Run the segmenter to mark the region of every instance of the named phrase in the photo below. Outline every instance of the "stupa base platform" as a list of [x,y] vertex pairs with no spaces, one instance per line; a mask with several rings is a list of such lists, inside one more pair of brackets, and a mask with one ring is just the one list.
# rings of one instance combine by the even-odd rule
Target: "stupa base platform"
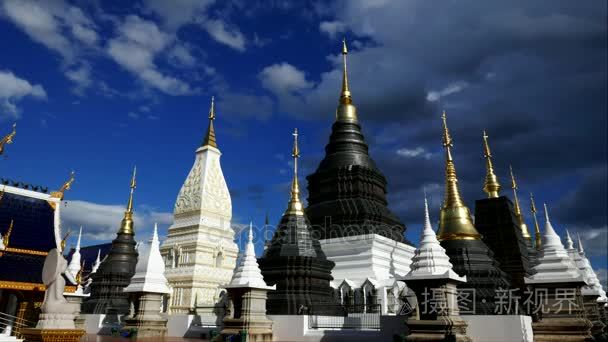
[[253,321],[245,322],[239,319],[224,318],[224,328],[221,332],[222,336],[227,338],[229,336],[237,336],[246,337],[246,341],[251,342],[272,342],[273,340],[272,321],[268,320],[258,321]]
[[606,327],[606,324],[602,320],[602,314],[601,312],[602,308],[598,306],[597,300],[598,296],[596,295],[582,295],[586,317],[592,322],[591,335],[596,336],[601,335]]
[[592,341],[593,339],[589,331],[590,326],[589,321],[583,318],[575,318],[577,317],[567,318],[543,318],[541,321],[532,323],[534,338],[534,342],[547,342],[558,341],[571,342]]
[[442,316],[437,318],[436,320],[421,320],[411,319],[406,322],[410,332],[406,337],[406,341],[444,341],[471,342],[472,340],[467,334],[467,322],[459,317]]
[[79,329],[52,329],[30,328],[24,328],[20,330],[20,331],[26,341],[39,342],[78,342],[81,337],[85,335],[85,330]]

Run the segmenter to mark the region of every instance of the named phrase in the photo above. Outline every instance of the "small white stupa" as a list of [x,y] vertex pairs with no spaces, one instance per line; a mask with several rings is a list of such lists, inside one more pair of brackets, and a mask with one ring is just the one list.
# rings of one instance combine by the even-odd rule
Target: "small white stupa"
[[81,256],[80,252],[81,244],[82,226],[81,225],[79,232],[77,243],[74,253],[72,255],[70,262],[68,266],[68,270],[75,279],[77,275],[81,268]]
[[275,290],[277,285],[271,286],[266,285],[257,262],[253,241],[252,222],[250,224],[248,236],[248,241],[240,261],[240,263],[237,267],[229,284],[225,288],[254,288],[270,290]]
[[583,276],[588,285],[582,288],[582,295],[597,295],[598,297],[597,302],[604,303],[608,302],[608,299],[604,290],[585,253],[580,237],[577,233],[578,245],[578,249],[577,253],[581,261],[580,264],[579,271]]
[[542,240],[541,248],[539,252],[536,265],[533,268],[534,273],[531,277],[526,277],[526,282],[531,284],[538,283],[575,282],[584,281],[575,264],[568,254],[562,243],[560,238],[555,231],[550,221],[546,204],[545,205],[545,230]]
[[140,243],[138,250],[139,255],[134,276],[133,276],[129,285],[125,288],[124,292],[168,293],[170,292],[164,273],[165,269],[165,265],[159,250],[159,243],[157,229],[157,224],[155,224],[152,240],[148,243]]
[[447,278],[462,282],[466,282],[466,276],[461,277],[452,270],[453,266],[450,261],[446,253],[445,249],[441,246],[431,225],[427,200],[425,197],[425,221],[421,236],[420,246],[416,250],[412,262],[410,272],[402,279],[406,281],[417,279],[434,279]]

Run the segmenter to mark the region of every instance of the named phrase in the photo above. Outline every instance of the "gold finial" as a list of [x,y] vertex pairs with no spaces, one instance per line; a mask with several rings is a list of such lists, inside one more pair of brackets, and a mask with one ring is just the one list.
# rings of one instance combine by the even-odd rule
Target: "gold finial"
[[205,137],[203,141],[202,146],[210,146],[215,148],[219,147],[217,145],[213,122],[214,122],[216,115],[215,116],[214,96],[212,96],[211,101],[210,109],[208,119],[209,117],[209,126]]
[[14,220],[12,218],[6,233],[2,238],[2,241],[5,248],[7,248],[9,245],[10,240],[10,236],[12,232],[14,224]]
[[539,225],[536,214],[537,210],[535,205],[534,198],[532,193],[530,193],[530,208],[533,215],[533,217],[535,228],[535,246],[537,250],[540,250],[542,245],[542,241],[541,236]]
[[517,194],[517,189],[518,189],[513,171],[511,165],[509,166],[511,178],[511,187],[513,191],[514,203],[514,208],[518,221],[519,227],[521,231],[522,235],[525,239],[530,240],[531,237],[521,211],[520,205]]
[[79,270],[76,275],[75,279],[77,284],[80,284],[82,279],[82,275],[84,271],[85,262],[84,259]]
[[0,140],[0,155],[2,155],[4,151],[6,143],[7,144],[11,144],[13,141],[13,139],[16,134],[16,122],[12,125],[13,129],[12,132],[7,135]]
[[443,127],[443,145],[446,150],[446,182],[444,202],[441,208],[440,217],[440,225],[438,235],[438,240],[480,240],[481,236],[476,229],[473,224],[469,210],[462,199],[459,190],[455,166],[452,158],[451,151],[453,144],[447,124],[447,118],[445,110],[442,115]]
[[128,202],[126,210],[123,219],[121,223],[121,227],[118,233],[127,234],[134,234],[133,225],[133,199],[134,191],[136,187],[136,167],[134,167],[131,181],[130,186],[130,193]]
[[483,189],[487,194],[489,198],[497,198],[501,187],[494,172],[492,160],[491,161],[492,156],[488,142],[488,136],[485,130],[483,132],[484,152],[484,156],[486,160],[486,176]]
[[300,200],[299,196],[300,190],[299,191],[298,172],[298,159],[300,155],[298,144],[298,131],[296,127],[293,134],[294,138],[294,143],[292,152],[292,156],[294,159],[294,176],[292,181],[291,190],[291,195],[285,215],[293,215],[302,216],[304,215],[303,206]]
[[336,113],[336,120],[343,121],[357,121],[357,116],[356,107],[352,103],[352,97],[349,88],[347,70],[346,58],[348,51],[345,38],[342,42],[343,69],[343,73],[342,88],[340,96],[339,104]]
[[[51,193],[51,198],[56,198],[60,200],[63,200],[65,191],[70,190],[73,183],[75,179],[75,171],[72,170],[70,174],[69,178],[61,187],[58,191],[55,191]],[[49,202],[49,203],[55,210],[56,204],[55,202]]]
[[60,245],[61,249],[62,252],[63,250],[64,252],[67,241],[67,240],[71,233],[71,231],[68,227],[68,230],[61,241]]

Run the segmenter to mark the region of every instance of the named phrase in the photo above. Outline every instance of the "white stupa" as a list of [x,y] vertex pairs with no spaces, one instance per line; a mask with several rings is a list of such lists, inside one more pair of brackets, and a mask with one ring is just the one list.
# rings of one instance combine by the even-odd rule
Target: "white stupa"
[[538,254],[537,263],[533,268],[534,274],[525,278],[526,282],[531,284],[538,283],[580,282],[584,281],[575,264],[568,254],[562,243],[560,238],[556,233],[550,221],[546,204],[545,205],[545,231],[542,237],[542,242],[541,249]]
[[452,270],[453,266],[450,261],[443,247],[441,246],[431,225],[427,200],[425,197],[425,221],[421,236],[420,247],[415,252],[412,262],[410,272],[403,278],[407,283],[407,280],[424,279],[438,279],[447,278],[462,282],[466,282],[466,276],[461,277]]
[[248,241],[243,254],[241,258],[240,263],[237,267],[229,284],[225,288],[254,288],[270,290],[276,289],[276,285],[268,286],[265,282],[262,275],[255,255],[255,251],[253,241],[252,223],[250,223],[248,238]]
[[124,292],[137,292],[160,293],[169,293],[170,291],[167,284],[167,280],[164,275],[165,267],[159,248],[159,243],[157,229],[157,224],[155,224],[152,240],[148,243],[141,243],[138,250],[138,261],[136,266],[135,273],[131,280],[130,284],[124,289]]
[[584,278],[588,285],[583,287],[581,291],[583,295],[597,295],[598,297],[597,302],[608,302],[608,297],[607,299],[606,293],[603,289],[601,284],[588,259],[585,254],[584,250],[580,236],[577,236],[578,240],[578,249],[577,253],[581,261],[580,264],[579,270]]
[[79,232],[77,243],[74,253],[72,255],[70,262],[68,266],[68,270],[75,279],[77,275],[81,268],[81,256],[80,251],[81,243],[82,227],[81,225]]

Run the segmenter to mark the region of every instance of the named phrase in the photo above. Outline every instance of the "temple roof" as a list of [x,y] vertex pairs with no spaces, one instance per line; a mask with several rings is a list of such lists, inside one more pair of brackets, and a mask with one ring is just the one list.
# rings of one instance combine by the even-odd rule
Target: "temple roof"
[[[101,260],[108,254],[111,248],[111,242],[106,243],[94,245],[83,247],[81,247],[80,251],[81,259],[81,263],[85,262],[84,263],[83,275],[87,276],[86,275],[90,273],[99,252]],[[72,256],[76,249],[71,248],[66,256],[65,255],[66,260],[71,260]]]
[[10,282],[15,282],[37,284],[43,287],[42,280],[42,269],[46,255],[34,255],[11,253],[3,253],[0,257],[0,288],[5,287],[3,283]]

